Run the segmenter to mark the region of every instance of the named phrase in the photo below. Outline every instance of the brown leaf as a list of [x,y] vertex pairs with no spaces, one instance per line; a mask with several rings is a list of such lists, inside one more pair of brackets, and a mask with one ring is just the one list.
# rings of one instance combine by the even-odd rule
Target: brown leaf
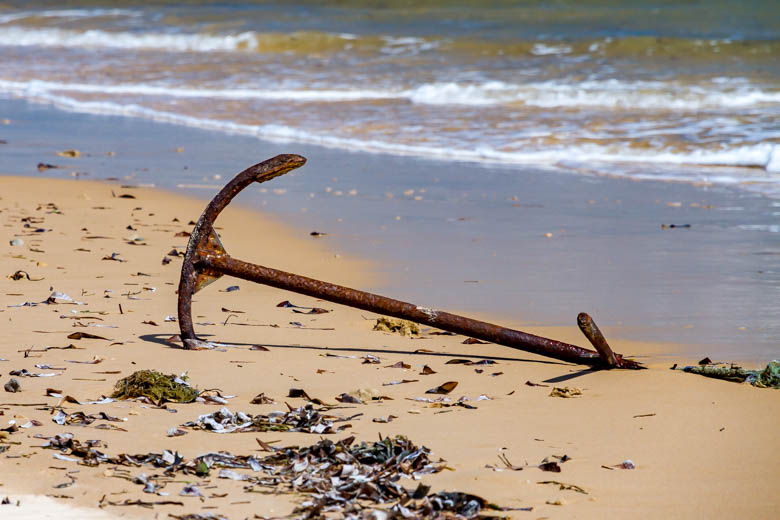
[[309,401],[311,401],[312,400],[305,390],[296,388],[291,388],[288,393],[287,397],[296,398],[303,398]]
[[155,322],[151,320],[146,320],[148,321],[144,321],[141,323],[154,326],[158,326],[159,325]]
[[260,345],[252,345],[249,349],[249,350],[258,351],[270,351],[267,347]]
[[178,237],[189,237],[190,235],[190,233],[186,231],[182,231],[178,232],[173,236]]
[[420,375],[432,375],[437,373],[437,372],[427,365],[425,365],[420,373]]
[[529,380],[528,379],[525,383],[525,385],[533,387],[549,387],[549,385],[543,384],[534,383]]
[[466,344],[486,344],[489,343],[475,338],[468,338],[461,343]]
[[442,384],[437,387],[427,390],[426,393],[431,394],[449,394],[459,383],[455,381],[450,381]]
[[276,402],[271,398],[267,397],[264,393],[261,393],[256,396],[249,402],[252,404],[273,404]]
[[449,365],[452,364],[472,364],[471,360],[465,359],[452,359],[444,363]]
[[538,466],[540,470],[546,471],[560,473],[561,469],[557,462],[554,461],[550,462],[543,463]]
[[307,311],[300,310],[296,309],[292,309],[294,313],[305,314],[322,314],[331,312],[327,310],[326,309],[314,307],[315,308],[311,308]]
[[411,367],[412,366],[402,361],[398,361],[398,362],[392,365],[386,366],[386,368],[393,368],[410,369]]
[[256,438],[257,443],[259,444],[262,450],[263,451],[272,452],[277,450],[277,448],[275,448],[268,443],[265,442],[258,438]]
[[83,332],[75,332],[67,336],[68,339],[80,340],[81,339],[99,339],[103,340],[110,341],[109,339],[104,337]]

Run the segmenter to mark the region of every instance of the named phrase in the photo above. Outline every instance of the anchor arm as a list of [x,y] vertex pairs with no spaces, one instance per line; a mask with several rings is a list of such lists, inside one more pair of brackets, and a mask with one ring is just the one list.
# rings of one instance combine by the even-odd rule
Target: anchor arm
[[279,155],[250,167],[238,174],[214,197],[202,214],[192,231],[183,262],[178,293],[178,313],[182,341],[197,339],[194,332],[191,313],[191,296],[208,282],[198,284],[200,277],[217,278],[222,274],[212,273],[204,273],[196,267],[197,261],[201,254],[208,251],[224,251],[213,229],[213,225],[219,215],[238,193],[254,182],[262,183],[282,175],[305,164],[306,159],[300,155],[287,154]]

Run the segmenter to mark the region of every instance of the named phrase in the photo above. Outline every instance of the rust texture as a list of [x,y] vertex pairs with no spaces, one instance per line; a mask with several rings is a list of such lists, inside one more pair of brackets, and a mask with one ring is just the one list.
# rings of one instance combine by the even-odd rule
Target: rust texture
[[583,333],[598,352],[605,364],[610,367],[614,367],[618,365],[618,360],[598,327],[590,316],[586,313],[580,313],[577,317],[578,326]]
[[[644,368],[640,364],[612,352],[592,319],[584,313],[577,317],[581,328],[598,352],[573,345],[453,314],[329,283],[232,258],[226,253],[213,229],[213,224],[219,214],[240,191],[253,182],[264,182],[303,165],[306,159],[296,155],[281,155],[251,167],[237,175],[209,204],[193,230],[184,260],[179,288],[179,320],[182,339],[187,346],[189,340],[196,340],[191,317],[191,297],[199,289],[220,276],[227,275],[365,310],[411,321],[563,361],[603,368]],[[588,324],[587,330],[582,326],[583,322]],[[583,315],[588,319],[580,320]]]

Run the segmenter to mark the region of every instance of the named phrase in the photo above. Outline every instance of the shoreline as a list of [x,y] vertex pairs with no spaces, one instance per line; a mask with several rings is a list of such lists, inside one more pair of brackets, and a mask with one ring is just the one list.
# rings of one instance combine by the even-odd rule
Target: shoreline
[[[277,220],[290,222],[302,237],[315,230],[332,249],[374,260],[379,273],[367,290],[427,306],[496,317],[499,323],[530,323],[540,326],[570,326],[581,310],[590,313],[602,329],[628,331],[634,340],[685,345],[687,350],[670,350],[671,355],[762,363],[777,356],[776,339],[780,330],[773,288],[780,284],[775,233],[749,229],[777,213],[777,201],[719,187],[699,187],[588,176],[549,171],[451,164],[374,154],[340,152],[309,145],[277,145],[249,138],[120,117],[73,114],[20,101],[0,100],[0,111],[11,116],[11,124],[0,128],[8,135],[6,170],[32,176],[116,177],[126,183],[149,184],[207,200],[230,177],[251,164],[282,152],[297,151],[310,158],[307,166],[268,185],[248,190],[235,204],[267,211]],[[55,152],[70,148],[83,150],[79,160],[57,157]],[[65,167],[37,172],[33,166],[41,161]],[[693,226],[679,229],[661,229],[671,224]],[[182,189],[175,186],[198,184],[205,188]]]

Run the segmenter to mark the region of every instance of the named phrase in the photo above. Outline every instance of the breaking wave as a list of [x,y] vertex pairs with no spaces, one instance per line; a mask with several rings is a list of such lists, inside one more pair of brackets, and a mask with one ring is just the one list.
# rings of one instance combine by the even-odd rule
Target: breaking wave
[[711,108],[744,108],[780,104],[780,90],[768,91],[738,80],[714,83],[706,86],[656,82],[628,82],[616,80],[592,81],[570,84],[550,81],[524,84],[512,84],[496,81],[471,84],[455,83],[427,83],[413,88],[317,89],[282,89],[245,87],[229,88],[186,87],[146,84],[125,84],[109,85],[55,82],[39,80],[20,82],[0,80],[0,90],[31,93],[54,92],[73,92],[97,94],[119,94],[145,96],[163,96],[175,98],[199,98],[245,100],[281,100],[305,102],[351,102],[365,100],[405,100],[419,104],[442,105],[487,106],[514,104],[543,108],[590,108],[693,111]]
[[153,109],[135,103],[125,104],[109,101],[82,101],[54,93],[49,89],[41,88],[41,82],[13,82],[0,80],[0,92],[41,103],[50,104],[62,109],[86,113],[129,116],[234,134],[247,135],[278,142],[302,142],[334,148],[453,160],[513,164],[538,164],[557,165],[565,162],[594,161],[609,163],[652,163],[682,165],[718,165],[761,168],[767,173],[756,173],[749,181],[780,183],[780,151],[777,144],[763,143],[713,149],[701,149],[684,152],[660,150],[637,150],[618,144],[612,146],[584,144],[514,151],[504,151],[488,145],[465,148],[398,143],[375,139],[364,139],[323,134],[289,126],[272,124],[251,125],[216,119],[195,117],[184,114]]

